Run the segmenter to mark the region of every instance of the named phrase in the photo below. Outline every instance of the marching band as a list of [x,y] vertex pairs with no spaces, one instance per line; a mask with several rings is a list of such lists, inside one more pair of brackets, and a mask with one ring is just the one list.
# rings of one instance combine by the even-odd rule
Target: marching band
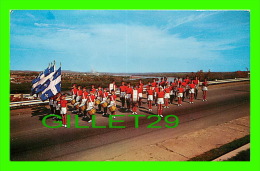
[[[138,109],[144,103],[143,99],[147,99],[148,112],[152,112],[153,105],[157,107],[157,115],[163,118],[163,108],[170,108],[169,104],[174,104],[175,99],[177,99],[177,106],[182,106],[182,102],[184,101],[184,98],[188,99],[190,104],[194,104],[194,99],[197,99],[199,88],[201,84],[202,96],[202,100],[207,101],[208,84],[206,79],[200,84],[198,77],[192,80],[187,76],[185,79],[175,78],[173,82],[169,82],[165,76],[161,78],[160,82],[157,82],[155,78],[152,83],[150,82],[146,85],[143,84],[141,79],[138,85],[132,86],[129,81],[127,84],[123,81],[121,82],[121,86],[117,87],[114,81],[109,84],[105,89],[100,86],[96,89],[94,84],[88,91],[86,87],[84,87],[74,84],[72,85],[71,92],[72,97],[70,102],[73,108],[73,113],[77,113],[80,117],[82,114],[84,119],[88,118],[88,122],[92,122],[92,117],[96,112],[100,113],[104,116],[112,115],[112,118],[115,118],[117,107],[119,107],[121,111],[130,112],[134,115],[137,114]],[[66,127],[67,102],[65,99],[65,95],[59,93],[49,99],[49,103],[52,114],[58,114],[62,116],[62,125]],[[117,104],[117,95],[118,93],[121,105]],[[124,107],[126,102],[126,108]],[[110,115],[108,112],[109,109]]]

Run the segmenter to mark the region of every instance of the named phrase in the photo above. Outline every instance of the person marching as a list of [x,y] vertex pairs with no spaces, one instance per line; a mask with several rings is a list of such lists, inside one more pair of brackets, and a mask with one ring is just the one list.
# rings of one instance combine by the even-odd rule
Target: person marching
[[167,88],[165,87],[169,84],[168,79],[167,77],[164,77],[164,84],[163,88]]
[[73,86],[71,90],[72,95],[72,99],[70,100],[76,100],[77,93],[78,89],[77,88],[77,84],[73,84]]
[[194,88],[195,90],[195,85],[192,81],[190,85],[189,83],[189,88],[190,98],[190,102],[188,102],[193,104],[194,102],[193,103],[194,99],[194,95],[195,91]]
[[60,103],[61,107],[60,113],[62,117],[62,127],[63,125],[66,129],[67,125],[66,121],[67,119],[67,115],[66,117],[67,111],[67,100],[64,98],[67,96],[64,95],[62,96],[61,97]]
[[158,83],[157,83],[155,78],[154,77],[152,84],[151,82],[152,90],[154,90]]
[[54,96],[53,96],[49,98],[49,102],[51,114],[54,114],[55,113],[53,105],[54,101],[53,98],[54,100]]
[[112,90],[111,93],[110,97],[109,95],[110,102],[108,108],[110,108],[111,114],[112,116],[113,114],[113,119],[117,118],[114,116],[116,113],[115,109],[116,111],[116,97],[117,97],[114,90]]
[[174,95],[174,101],[177,96],[177,89],[179,86],[178,85],[178,81],[175,77],[173,84],[172,82],[172,87]]
[[129,82],[126,89],[126,96],[127,110],[125,111],[132,111],[130,110],[131,102],[132,94],[133,88],[132,90],[131,85]]
[[[189,87],[187,82],[185,81],[184,80],[181,84],[181,87],[183,87],[184,91],[182,99],[183,102],[184,100],[186,95],[187,100],[189,97]],[[186,80],[187,80],[187,79],[186,78]]]
[[[56,97],[57,99],[57,94],[52,97],[53,105],[52,104],[53,108],[53,114],[57,115],[56,108],[57,104]],[[53,119],[57,120],[58,118],[56,116],[51,119],[55,120]]]
[[157,99],[158,108],[157,111],[158,116],[163,117],[162,112],[163,114],[163,108],[162,107],[164,103],[164,98],[165,94],[162,87],[160,87],[158,92],[157,95],[158,98]]
[[164,98],[165,104],[164,108],[169,108],[169,101],[171,88],[167,83],[165,90],[164,88],[165,95]]
[[[94,105],[96,97],[97,96],[95,96],[93,91],[90,91],[90,93],[88,97],[87,98],[88,104],[87,111],[90,111],[95,108]],[[93,114],[90,114],[90,120],[87,122],[92,122],[92,115],[95,113],[91,113]]]
[[112,90],[116,91],[116,87],[115,82],[114,80],[113,82],[109,84],[109,93],[113,92],[112,91]]
[[159,85],[156,85],[155,89],[154,87],[154,100],[155,106],[157,106],[157,102],[158,94],[157,94],[159,91]]
[[141,79],[138,87],[137,86],[138,96],[138,106],[141,107],[143,95],[143,84],[141,83]]
[[101,104],[104,110],[103,115],[103,116],[108,115],[107,111],[108,107],[107,108],[108,101],[107,103],[108,98],[108,94],[109,95],[106,88],[105,88],[103,93],[102,96],[102,100]]
[[199,86],[199,80],[197,76],[196,76],[194,81],[193,79],[193,83],[195,84],[195,91],[194,98],[197,99]]
[[163,89],[165,84],[164,77],[161,77],[161,81],[159,82],[159,86],[163,87]]
[[121,85],[122,84],[119,88],[120,90],[120,99],[122,104],[121,108],[124,108],[125,106],[125,100],[127,85],[126,87],[125,82],[122,81]]
[[82,98],[83,91],[80,89],[83,87],[79,86],[78,87],[77,93],[76,96],[77,94],[76,99],[76,104],[75,102],[74,107],[78,105],[80,102]]
[[[102,101],[102,97],[103,93],[102,89],[99,85],[97,92],[97,103],[98,101],[101,102]],[[101,112],[101,103],[97,104],[98,106],[98,111]]]
[[138,88],[139,87],[135,86],[132,92],[132,109],[133,113],[131,114],[137,114],[137,105],[139,102],[139,95]]
[[170,90],[171,88],[170,95],[170,99],[169,103],[172,104],[173,104],[173,99],[174,101],[175,97],[176,92],[175,94],[176,89],[176,87],[175,89],[176,83],[175,82],[171,82],[170,85]]
[[154,89],[153,91],[151,85],[147,91],[146,90],[147,94],[148,107],[149,109],[147,110],[152,111],[152,104],[154,92]]
[[[61,93],[57,93],[54,97],[53,101],[54,99],[54,103],[53,104],[55,105],[53,105],[55,108],[55,113],[56,115],[60,115],[60,103]],[[55,119],[59,119],[57,118],[52,118]]]
[[57,93],[56,100],[55,98],[56,104],[56,114],[60,115],[60,105],[61,93]]
[[182,99],[184,91],[184,90],[183,86],[179,86],[177,89],[178,95],[177,93],[178,101],[178,106],[182,106]]
[[87,99],[89,94],[88,93],[86,89],[86,87],[83,88],[82,99],[81,104],[79,106],[79,113],[80,115],[83,111],[83,116],[84,114],[83,118],[86,118],[85,111],[86,110],[82,111],[81,112],[81,107],[85,105],[86,105]]
[[205,78],[203,83],[202,84],[203,97],[203,101],[207,101],[207,93],[208,90],[207,86],[208,88],[208,83],[206,78]]

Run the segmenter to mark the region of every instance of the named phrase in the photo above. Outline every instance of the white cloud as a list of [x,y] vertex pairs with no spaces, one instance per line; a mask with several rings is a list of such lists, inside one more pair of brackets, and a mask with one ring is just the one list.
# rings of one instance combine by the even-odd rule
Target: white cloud
[[116,66],[123,68],[125,72],[133,72],[132,69],[138,70],[138,68],[132,68],[136,65],[134,61],[142,61],[139,67],[139,71],[142,71],[142,66],[146,63],[143,61],[152,61],[156,64],[168,66],[171,63],[175,63],[180,61],[189,63],[190,68],[193,64],[193,60],[210,61],[221,57],[220,53],[216,51],[235,48],[230,46],[228,41],[216,42],[202,42],[193,37],[186,38],[182,38],[177,35],[172,35],[165,31],[156,27],[152,27],[137,25],[113,24],[103,24],[101,25],[94,25],[83,27],[76,29],[58,29],[42,36],[38,34],[26,35],[18,35],[12,38],[14,44],[18,44],[22,47],[27,48],[38,49],[38,53],[42,53],[40,49],[49,51],[57,54],[62,52],[63,62],[69,62],[73,58],[74,58],[73,62],[77,65],[83,67],[87,64],[89,66],[99,60],[101,60],[95,69],[99,71],[109,71],[116,72],[115,67]]
[[41,23],[34,23],[35,26],[42,27],[49,27],[49,24]]

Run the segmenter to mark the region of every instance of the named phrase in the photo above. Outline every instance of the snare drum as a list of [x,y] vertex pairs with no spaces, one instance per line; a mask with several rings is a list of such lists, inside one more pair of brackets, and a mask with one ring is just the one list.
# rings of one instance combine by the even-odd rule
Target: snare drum
[[114,106],[109,107],[109,111],[112,112],[116,110],[116,106],[112,105]]
[[71,103],[73,106],[76,102],[76,100],[74,98],[72,101],[71,99]]
[[79,109],[79,104],[74,107],[77,109]]
[[108,105],[108,103],[106,102],[102,102],[101,105],[103,108],[107,107]]
[[88,114],[92,115],[96,113],[96,109],[94,108],[92,108],[92,109],[88,111]]
[[86,104],[80,107],[80,108],[83,112],[85,110],[87,106],[86,105]]
[[101,101],[97,99],[96,101],[95,99],[95,105],[98,105],[102,102]]

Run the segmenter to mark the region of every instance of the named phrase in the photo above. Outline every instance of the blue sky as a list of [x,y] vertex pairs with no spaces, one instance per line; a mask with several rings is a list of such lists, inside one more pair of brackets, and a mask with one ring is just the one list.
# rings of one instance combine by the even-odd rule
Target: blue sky
[[199,70],[224,71],[230,71],[245,70],[249,68],[250,56],[250,15],[249,11],[162,11],[158,10],[154,11],[94,10],[15,10],[10,13],[11,22],[10,26],[11,34],[11,70],[31,70],[40,71],[46,68],[51,61],[55,60],[62,63],[62,70],[68,70],[86,72],[93,70],[100,72],[107,72],[124,73],[133,72],[137,73],[142,72],[195,72]]

